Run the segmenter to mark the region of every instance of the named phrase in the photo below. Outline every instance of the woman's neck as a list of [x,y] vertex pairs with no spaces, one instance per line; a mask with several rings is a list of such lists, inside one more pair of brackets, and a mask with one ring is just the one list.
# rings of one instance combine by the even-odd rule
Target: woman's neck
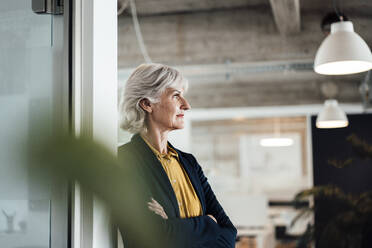
[[156,128],[150,126],[150,127],[147,128],[147,132],[141,132],[141,136],[146,139],[147,142],[151,144],[154,148],[162,154],[166,154],[168,152],[167,145],[168,140],[167,139],[168,135],[168,131],[163,131],[163,132]]

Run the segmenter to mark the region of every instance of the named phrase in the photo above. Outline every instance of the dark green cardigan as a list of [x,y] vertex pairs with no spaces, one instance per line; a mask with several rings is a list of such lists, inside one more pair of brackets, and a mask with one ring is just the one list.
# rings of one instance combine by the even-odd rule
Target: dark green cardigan
[[[130,168],[141,188],[140,194],[143,196],[143,215],[150,219],[151,227],[147,232],[158,231],[157,237],[150,237],[153,247],[175,247],[180,248],[201,247],[216,248],[220,247],[235,248],[236,229],[228,217],[219,203],[204,174],[201,167],[196,160],[193,155],[181,151],[168,144],[178,153],[181,164],[184,168],[189,177],[202,205],[203,216],[181,219],[177,200],[170,182],[161,164],[149,147],[137,133],[132,138],[130,142],[120,147],[118,151],[120,162],[126,169]],[[162,220],[160,216],[153,214],[146,208],[147,204],[151,197],[160,203],[168,216],[168,220]],[[136,237],[130,237],[130,231],[127,236],[125,228],[122,229],[126,248],[138,247]],[[216,224],[207,214],[213,215],[219,224]]]

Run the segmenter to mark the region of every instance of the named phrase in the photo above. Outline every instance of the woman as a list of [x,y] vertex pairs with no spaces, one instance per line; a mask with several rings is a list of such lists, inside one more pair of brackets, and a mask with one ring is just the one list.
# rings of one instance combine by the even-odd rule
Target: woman
[[136,68],[127,81],[120,106],[121,118],[120,127],[134,134],[130,142],[119,148],[119,156],[125,165],[131,167],[138,172],[146,191],[143,193],[148,200],[148,208],[158,220],[159,229],[163,230],[164,236],[173,243],[172,247],[234,247],[236,234],[236,230],[216,198],[200,166],[192,155],[181,151],[173,147],[168,141],[168,135],[171,131],[184,128],[184,113],[191,108],[184,96],[188,85],[187,81],[176,69],[160,64],[143,64]]

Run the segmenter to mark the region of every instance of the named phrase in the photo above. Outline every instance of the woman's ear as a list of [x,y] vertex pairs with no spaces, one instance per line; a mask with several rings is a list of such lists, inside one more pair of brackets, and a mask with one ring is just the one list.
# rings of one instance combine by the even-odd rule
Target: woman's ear
[[142,109],[147,112],[150,113],[152,112],[152,105],[150,101],[146,98],[145,98],[141,100],[140,100],[139,104]]

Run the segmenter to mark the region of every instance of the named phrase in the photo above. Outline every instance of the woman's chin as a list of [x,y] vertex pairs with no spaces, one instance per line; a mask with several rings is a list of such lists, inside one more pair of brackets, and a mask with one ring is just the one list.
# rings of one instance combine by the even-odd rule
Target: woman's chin
[[181,124],[181,123],[173,126],[173,130],[177,130],[182,129],[184,128],[184,124],[183,123]]

